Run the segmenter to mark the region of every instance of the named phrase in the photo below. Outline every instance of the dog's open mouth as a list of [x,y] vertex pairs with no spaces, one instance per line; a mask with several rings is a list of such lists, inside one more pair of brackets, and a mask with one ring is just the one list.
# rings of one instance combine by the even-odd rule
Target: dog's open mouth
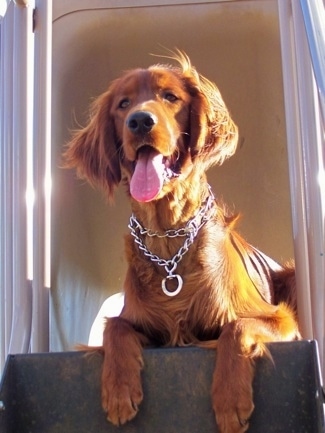
[[162,189],[165,183],[171,179],[179,175],[178,170],[173,157],[166,157],[150,146],[144,146],[139,150],[135,164],[135,169],[130,182],[130,193],[134,199],[140,202],[148,202],[156,198]]

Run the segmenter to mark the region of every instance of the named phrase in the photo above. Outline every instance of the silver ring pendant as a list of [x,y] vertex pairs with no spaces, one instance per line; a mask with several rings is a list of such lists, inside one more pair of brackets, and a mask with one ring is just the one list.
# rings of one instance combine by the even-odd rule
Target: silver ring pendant
[[[162,282],[162,290],[164,294],[170,297],[176,296],[182,290],[183,282],[182,278],[180,275],[176,274],[177,275],[170,275],[163,279]],[[177,279],[177,286],[175,290],[171,291],[167,289],[166,282],[174,279]]]

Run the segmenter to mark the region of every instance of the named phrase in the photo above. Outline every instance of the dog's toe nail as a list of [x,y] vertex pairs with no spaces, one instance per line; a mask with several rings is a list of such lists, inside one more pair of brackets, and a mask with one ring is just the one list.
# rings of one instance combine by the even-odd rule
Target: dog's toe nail
[[248,423],[248,419],[240,419],[239,417],[239,422],[242,427],[246,426]]

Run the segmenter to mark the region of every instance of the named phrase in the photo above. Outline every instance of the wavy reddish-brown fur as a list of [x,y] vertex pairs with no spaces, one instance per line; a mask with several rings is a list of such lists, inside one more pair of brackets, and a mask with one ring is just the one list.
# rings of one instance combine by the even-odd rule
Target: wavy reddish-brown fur
[[[220,433],[237,433],[246,431],[253,407],[252,384],[255,358],[267,353],[265,342],[299,339],[296,318],[294,268],[272,269],[254,249],[235,232],[235,218],[227,214],[226,209],[215,200],[209,220],[201,228],[196,239],[178,264],[177,271],[184,281],[184,287],[176,297],[168,297],[161,291],[161,284],[166,275],[164,268],[154,263],[144,255],[130,234],[124,239],[128,268],[124,286],[125,294],[125,305],[120,317],[107,320],[103,341],[104,360],[102,380],[102,402],[110,420],[118,426],[135,416],[142,398],[140,371],[143,365],[142,348],[149,345],[172,346],[198,345],[212,348],[217,347],[218,356],[212,384],[212,400]],[[185,54],[178,52],[173,57],[180,65],[156,65],[149,68],[129,71],[113,82],[107,91],[94,102],[88,125],[74,135],[65,152],[66,166],[77,168],[77,173],[94,185],[102,188],[108,198],[112,198],[116,187],[121,180],[125,183],[133,213],[143,226],[163,234],[166,230],[183,228],[198,210],[209,194],[205,172],[210,166],[221,163],[235,152],[237,141],[237,129],[215,84],[198,74]],[[178,163],[179,174],[165,184],[156,199],[144,203],[130,197],[129,187],[138,153],[143,150],[144,144]],[[184,238],[152,237],[144,235],[143,241],[148,249],[161,258],[170,260],[184,243]],[[128,128],[126,121],[131,114],[142,110],[153,113],[157,122],[146,136],[141,138]],[[174,100],[166,97],[167,90],[178,97]],[[254,260],[262,261],[259,267],[253,265]],[[128,101],[122,105],[123,98]]]

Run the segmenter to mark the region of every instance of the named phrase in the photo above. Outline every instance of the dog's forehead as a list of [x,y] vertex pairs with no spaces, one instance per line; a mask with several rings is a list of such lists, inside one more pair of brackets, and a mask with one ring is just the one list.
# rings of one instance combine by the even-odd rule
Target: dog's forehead
[[166,88],[171,88],[175,87],[179,88],[183,88],[184,84],[177,69],[169,67],[160,66],[154,66],[148,69],[148,73],[150,74],[150,78],[151,82],[159,87]]
[[176,89],[184,89],[184,85],[183,82],[175,71],[171,68],[160,66],[154,66],[147,69],[138,69],[132,70],[123,75],[119,80],[118,85],[119,90],[126,94],[137,89],[156,91],[162,89],[167,89],[171,90]]

